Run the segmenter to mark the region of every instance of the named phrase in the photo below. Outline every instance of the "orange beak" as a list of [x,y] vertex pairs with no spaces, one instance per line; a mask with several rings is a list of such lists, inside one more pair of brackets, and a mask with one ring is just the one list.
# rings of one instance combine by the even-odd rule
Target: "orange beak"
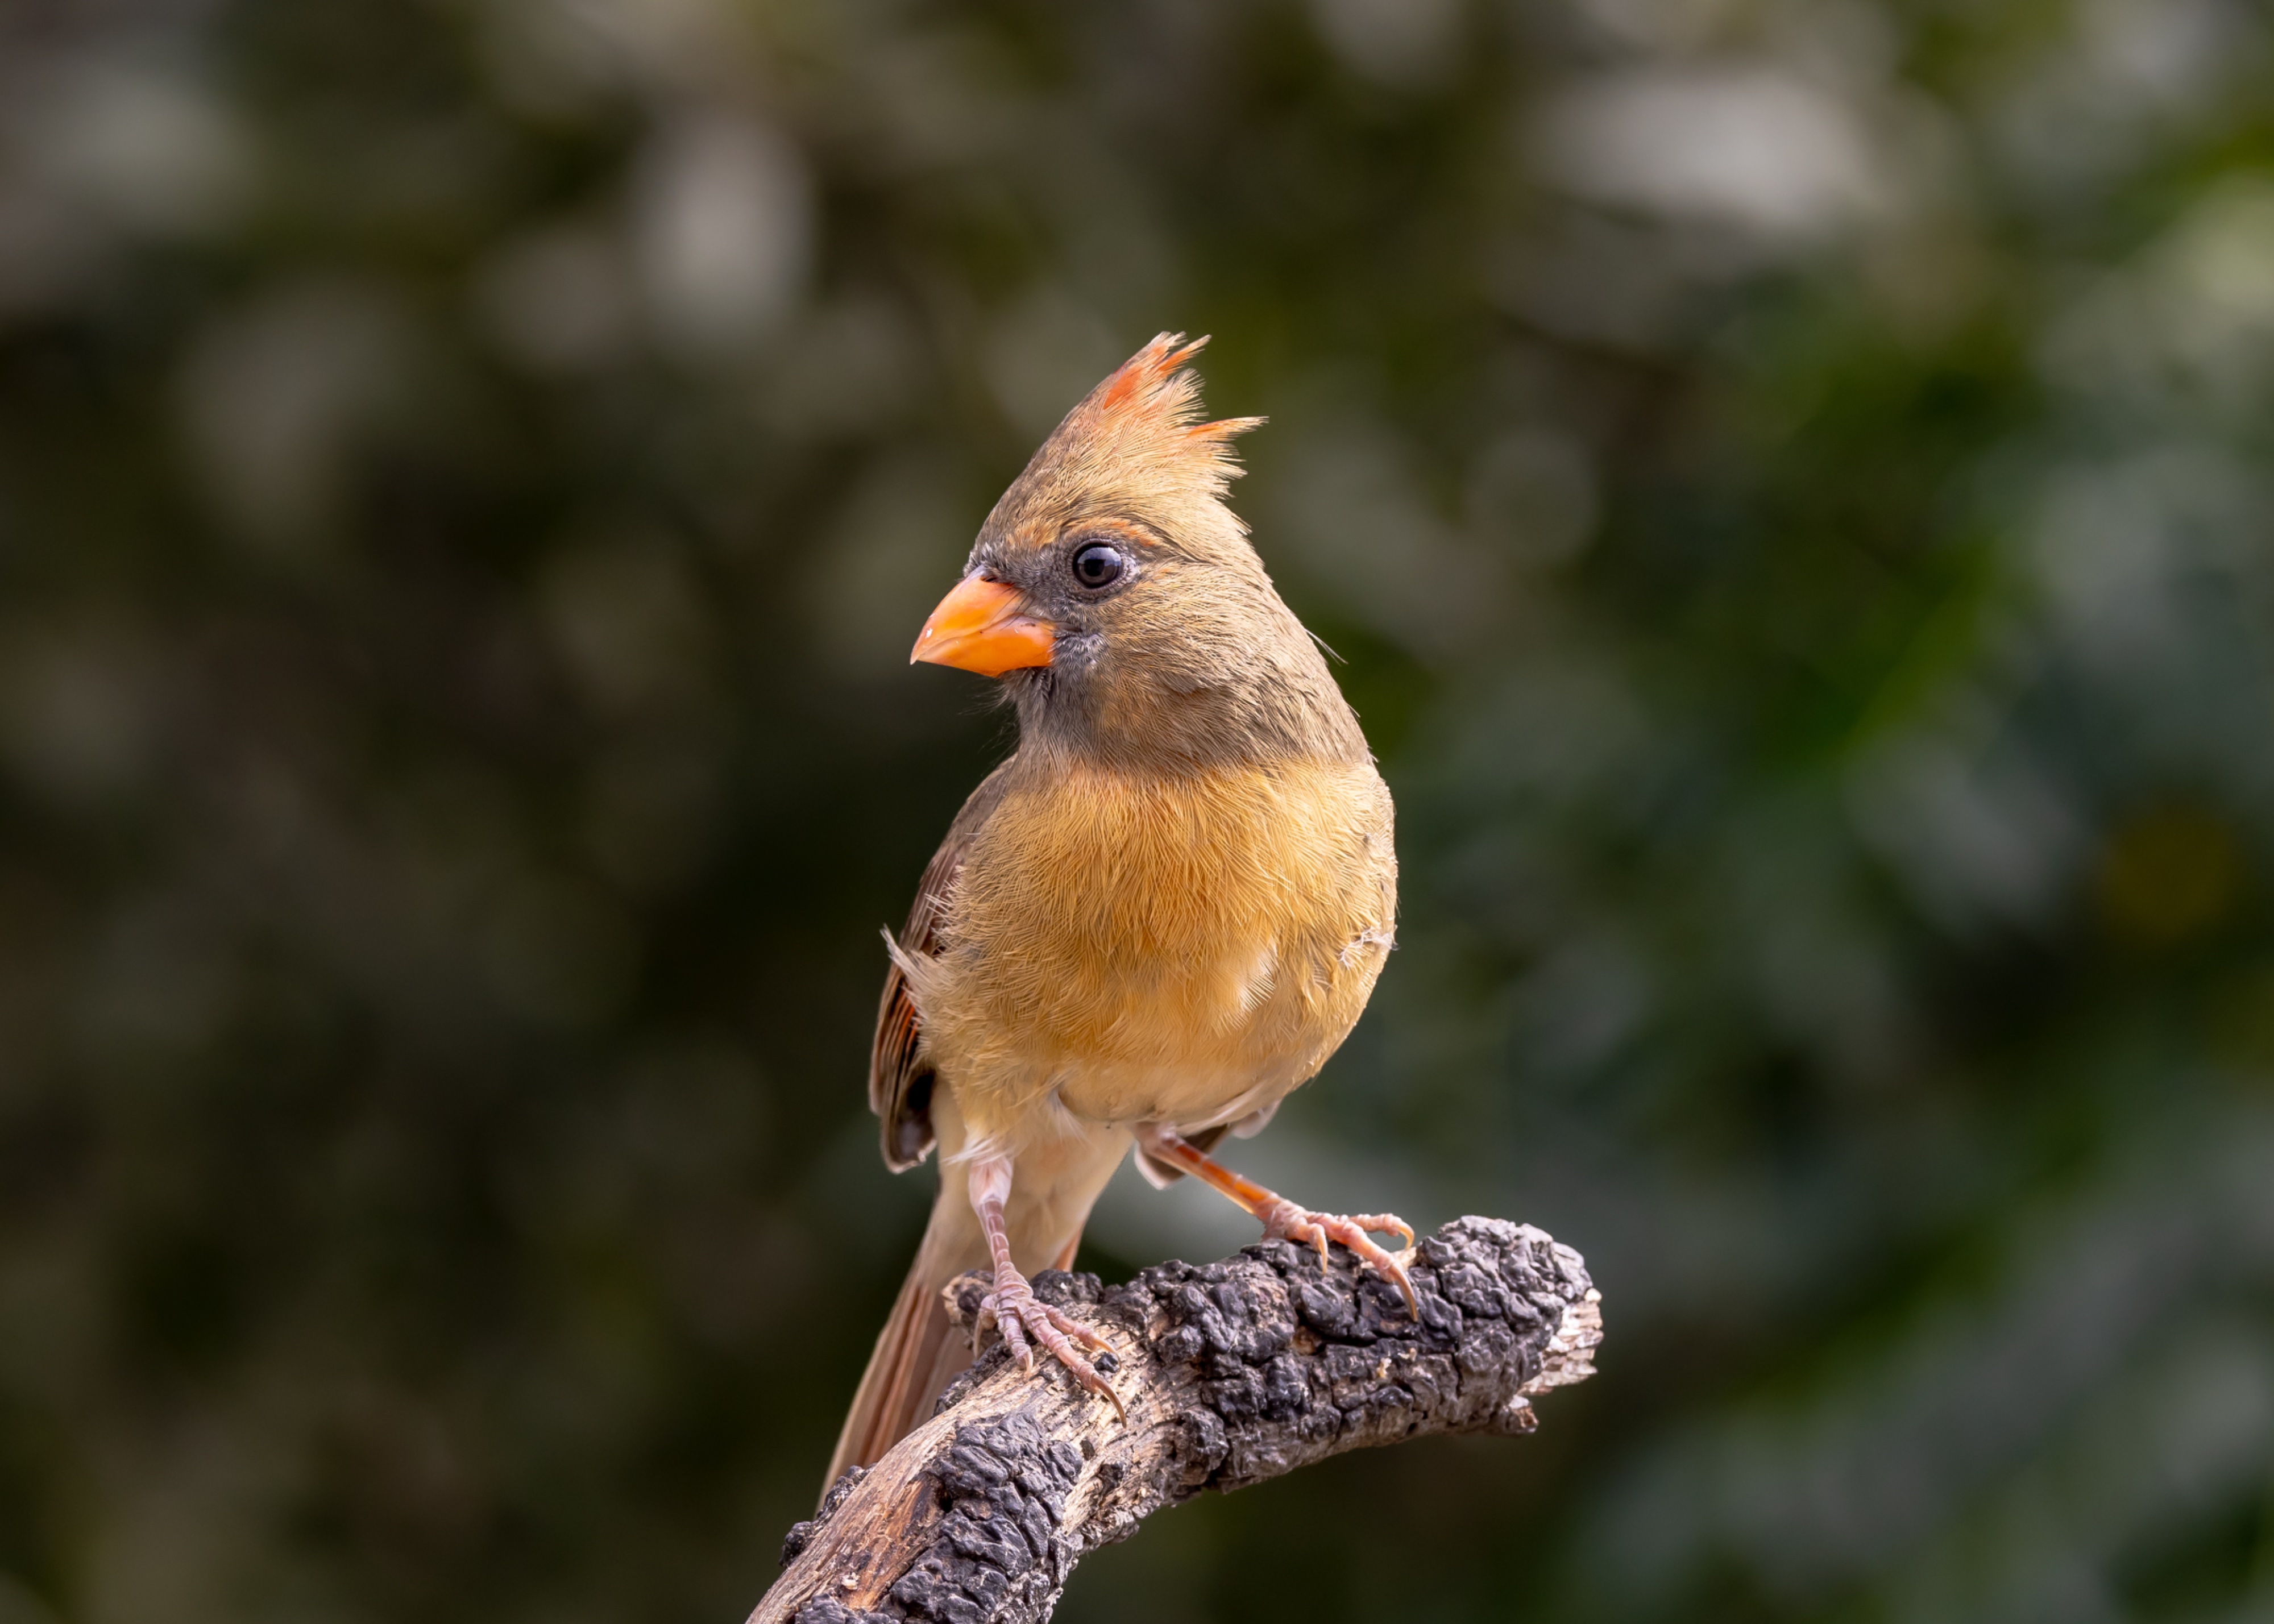
[[940,603],[927,620],[912,650],[911,663],[926,662],[957,667],[994,678],[1015,669],[1050,665],[1056,628],[1051,622],[1020,613],[1020,595],[1009,585],[975,575],[964,578]]

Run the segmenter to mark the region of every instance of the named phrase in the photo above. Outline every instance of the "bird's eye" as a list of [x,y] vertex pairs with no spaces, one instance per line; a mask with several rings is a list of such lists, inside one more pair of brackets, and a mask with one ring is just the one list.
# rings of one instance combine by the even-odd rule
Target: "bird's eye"
[[1118,550],[1107,544],[1093,543],[1079,549],[1073,556],[1072,568],[1077,580],[1084,588],[1101,589],[1118,580],[1126,568],[1125,560]]

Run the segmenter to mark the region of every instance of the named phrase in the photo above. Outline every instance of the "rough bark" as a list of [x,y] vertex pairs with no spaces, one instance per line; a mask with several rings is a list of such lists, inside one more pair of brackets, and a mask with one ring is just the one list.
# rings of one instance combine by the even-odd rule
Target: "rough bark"
[[[1421,1310],[1417,1323],[1395,1289],[1337,1248],[1323,1268],[1315,1252],[1277,1241],[1205,1267],[1168,1262],[1108,1289],[1093,1274],[1042,1274],[1035,1292],[1098,1329],[1114,1350],[1099,1362],[1128,1407],[1126,1424],[1045,1358],[1028,1375],[996,1344],[943,1395],[937,1413],[869,1470],[849,1470],[784,1543],[782,1575],[751,1615],[749,1624],[1034,1624],[1048,1619],[1073,1568],[1088,1549],[1130,1537],[1146,1515],[1205,1491],[1244,1488],[1346,1450],[1439,1432],[1530,1432],[1537,1424],[1531,1398],[1588,1377],[1600,1333],[1600,1304],[1579,1255],[1530,1226],[1468,1216],[1419,1241],[1412,1272]],[[971,1275],[948,1288],[950,1312],[968,1325],[983,1286]]]

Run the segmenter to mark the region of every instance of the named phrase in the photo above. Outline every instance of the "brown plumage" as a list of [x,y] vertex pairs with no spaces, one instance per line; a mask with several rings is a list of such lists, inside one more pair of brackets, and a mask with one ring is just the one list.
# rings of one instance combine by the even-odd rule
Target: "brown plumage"
[[887,1165],[901,1170],[938,1147],[943,1182],[929,1229],[847,1417],[831,1472],[874,1460],[922,1418],[968,1352],[947,1335],[939,1288],[967,1268],[995,1267],[990,1311],[1018,1354],[1036,1340],[1104,1399],[1120,1402],[1076,1347],[1089,1333],[1031,1298],[1025,1274],[1069,1264],[1095,1198],[1133,1142],[1156,1183],[1193,1172],[1254,1212],[1269,1233],[1352,1245],[1404,1288],[1404,1268],[1363,1230],[1406,1230],[1396,1219],[1314,1215],[1224,1169],[1202,1154],[1235,1124],[1248,1132],[1326,1062],[1362,1011],[1392,942],[1396,876],[1390,797],[1316,645],[1279,598],[1223,497],[1236,470],[1230,442],[1261,419],[1201,422],[1190,343],[1164,334],[1097,387],[1054,432],[984,522],[961,583],[928,620],[914,657],[999,676],[1020,714],[1020,748],[972,794],[923,876],[908,922],[892,949],[869,1082]]

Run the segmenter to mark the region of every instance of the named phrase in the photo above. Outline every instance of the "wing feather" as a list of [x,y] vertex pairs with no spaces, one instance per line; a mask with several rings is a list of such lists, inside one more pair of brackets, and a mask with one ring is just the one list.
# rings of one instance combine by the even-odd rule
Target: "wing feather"
[[881,1119],[881,1150],[887,1167],[897,1172],[915,1166],[930,1152],[935,1138],[930,1112],[935,1074],[921,1050],[922,1026],[900,958],[929,959],[937,954],[939,929],[956,878],[979,832],[1005,793],[1015,756],[991,772],[966,801],[923,874],[882,990],[869,1079],[870,1109]]

